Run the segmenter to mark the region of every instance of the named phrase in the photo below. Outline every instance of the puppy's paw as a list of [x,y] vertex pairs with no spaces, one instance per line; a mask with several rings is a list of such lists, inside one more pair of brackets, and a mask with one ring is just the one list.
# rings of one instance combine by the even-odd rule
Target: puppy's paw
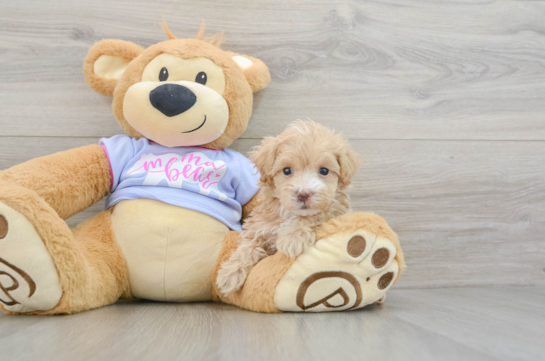
[[219,270],[216,282],[221,293],[225,296],[233,292],[240,290],[244,284],[247,276],[247,271],[242,267],[238,265],[227,261],[224,264],[220,270]]
[[277,250],[282,253],[291,258],[295,258],[304,252],[308,248],[312,246],[315,242],[315,236],[314,232],[303,230],[297,230],[293,232],[285,235],[278,239],[277,244]]
[[302,253],[304,249],[302,243],[298,242],[286,242],[283,246],[277,245],[277,248],[279,252],[291,258],[295,258],[296,257]]

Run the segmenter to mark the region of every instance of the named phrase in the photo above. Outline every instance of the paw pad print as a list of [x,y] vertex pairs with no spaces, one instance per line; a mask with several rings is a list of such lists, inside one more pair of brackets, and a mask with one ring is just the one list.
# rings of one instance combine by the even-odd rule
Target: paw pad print
[[396,249],[392,242],[384,237],[379,237],[371,232],[360,231],[350,234],[336,234],[328,238],[319,240],[314,247],[309,249],[299,256],[278,284],[275,295],[275,302],[278,308],[284,311],[299,312],[303,311],[310,312],[336,311],[360,308],[371,303],[381,302],[396,278],[399,271],[399,267],[395,259]]
[[55,266],[41,239],[29,221],[21,214],[4,204],[0,201],[0,307],[13,312],[28,312],[38,310],[47,310],[53,308],[60,299],[62,292]]

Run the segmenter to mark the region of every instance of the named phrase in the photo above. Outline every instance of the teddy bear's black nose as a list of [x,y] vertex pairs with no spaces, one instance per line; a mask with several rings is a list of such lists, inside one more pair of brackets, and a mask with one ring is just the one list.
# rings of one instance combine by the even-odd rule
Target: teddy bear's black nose
[[176,84],[166,84],[159,86],[150,92],[150,101],[153,106],[165,115],[169,117],[175,116],[184,112],[191,108],[196,102],[196,96],[189,88]]

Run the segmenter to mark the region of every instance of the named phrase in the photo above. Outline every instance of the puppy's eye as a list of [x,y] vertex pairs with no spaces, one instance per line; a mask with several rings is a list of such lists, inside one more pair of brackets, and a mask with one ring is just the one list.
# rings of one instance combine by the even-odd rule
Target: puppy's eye
[[159,76],[159,80],[162,81],[166,81],[168,79],[169,75],[168,71],[165,66],[160,71]]
[[319,173],[324,176],[328,175],[329,171],[327,168],[322,167],[321,169],[320,167]]
[[205,85],[207,81],[207,76],[205,72],[199,72],[196,77],[194,81],[203,85]]
[[283,173],[286,175],[291,175],[292,173],[292,168],[288,167],[287,167],[283,169]]

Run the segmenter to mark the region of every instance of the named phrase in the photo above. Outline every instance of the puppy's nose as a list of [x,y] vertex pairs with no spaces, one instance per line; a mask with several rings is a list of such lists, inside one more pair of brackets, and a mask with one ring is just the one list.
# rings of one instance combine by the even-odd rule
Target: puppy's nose
[[181,85],[173,84],[165,84],[155,88],[155,89],[150,92],[150,101],[153,106],[165,115],[169,117],[175,116],[184,112],[191,108],[195,104],[197,99],[195,94],[189,89]]
[[309,192],[299,192],[297,195],[298,201],[305,203],[311,196],[312,194]]

